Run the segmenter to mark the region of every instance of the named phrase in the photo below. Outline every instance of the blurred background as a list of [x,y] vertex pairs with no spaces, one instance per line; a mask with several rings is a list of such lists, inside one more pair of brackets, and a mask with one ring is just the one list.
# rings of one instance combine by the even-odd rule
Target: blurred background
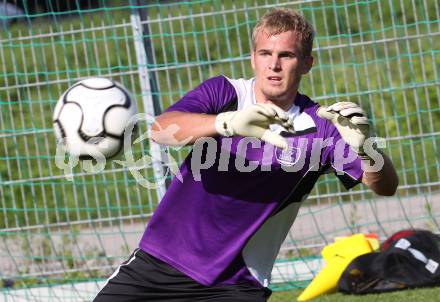
[[[386,150],[398,170],[400,185],[395,197],[379,198],[360,185],[347,192],[333,174],[322,177],[304,204],[294,225],[284,243],[273,271],[272,290],[281,292],[306,286],[323,265],[319,251],[336,237],[360,232],[377,234],[382,239],[403,228],[423,228],[439,233],[440,205],[439,156],[440,128],[440,6],[437,1],[419,0],[237,1],[202,0],[194,1],[60,1],[0,1],[0,237],[0,301],[90,301],[118,264],[126,259],[134,248],[166,188],[170,175],[167,171],[168,159],[162,149],[147,139],[134,145],[134,158],[150,154],[161,154],[140,171],[145,180],[159,184],[152,190],[139,185],[129,170],[109,160],[103,173],[88,173],[81,163],[73,168],[69,177],[55,165],[56,143],[52,125],[53,108],[62,92],[80,79],[93,76],[108,77],[121,83],[130,90],[140,112],[155,116],[205,79],[222,74],[232,78],[253,77],[250,61],[252,29],[259,17],[272,8],[282,6],[300,11],[317,28],[313,52],[315,64],[310,74],[303,78],[301,91],[323,105],[345,100],[357,102],[366,110],[378,136],[386,139]],[[191,149],[170,149],[173,157],[180,163]],[[148,123],[140,124],[140,133],[147,132]]]

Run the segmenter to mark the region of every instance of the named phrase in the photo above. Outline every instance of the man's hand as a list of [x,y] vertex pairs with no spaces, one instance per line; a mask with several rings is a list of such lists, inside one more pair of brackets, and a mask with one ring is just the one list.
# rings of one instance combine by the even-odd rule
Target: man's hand
[[269,130],[271,124],[278,124],[285,128],[289,132],[294,133],[293,122],[282,109],[275,105],[271,104],[255,104],[238,111],[233,111],[221,113],[216,116],[215,127],[219,134],[227,137],[237,135],[248,137],[255,137],[272,144],[283,149],[287,149],[288,145],[286,139],[280,135]]
[[[339,102],[327,107],[324,106],[317,109],[317,115],[322,118],[326,119],[333,123],[338,130],[341,136],[350,147],[358,154],[361,159],[369,162],[371,158],[365,153],[363,147],[365,140],[370,137],[370,127],[365,112],[357,104],[350,102]],[[384,163],[380,171],[374,172],[364,171],[361,181],[377,194],[384,196],[390,196],[395,193],[398,185],[398,179],[397,174],[390,159],[384,153],[379,152],[383,158]]]
[[351,102],[338,102],[328,107],[322,106],[318,108],[317,115],[322,118],[328,120],[333,123],[346,143],[363,159],[370,159],[364,151],[363,147],[365,140],[370,137],[370,126],[366,114],[360,106]]

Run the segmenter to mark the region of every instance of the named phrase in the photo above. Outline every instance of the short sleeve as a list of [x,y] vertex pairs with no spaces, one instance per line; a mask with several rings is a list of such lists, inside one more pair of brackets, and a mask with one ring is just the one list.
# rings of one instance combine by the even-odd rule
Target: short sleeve
[[218,76],[207,80],[194,89],[189,92],[178,101],[167,109],[166,112],[175,111],[197,113],[215,114],[220,112],[232,102],[237,101],[237,94],[231,83],[223,76]]
[[335,126],[329,122],[326,122],[325,138],[332,140],[332,143],[326,146],[322,157],[325,162],[324,164],[330,168],[327,172],[334,172],[336,176],[340,179],[346,189],[349,189],[361,182],[363,174],[360,158],[357,155],[344,140],[343,140]]

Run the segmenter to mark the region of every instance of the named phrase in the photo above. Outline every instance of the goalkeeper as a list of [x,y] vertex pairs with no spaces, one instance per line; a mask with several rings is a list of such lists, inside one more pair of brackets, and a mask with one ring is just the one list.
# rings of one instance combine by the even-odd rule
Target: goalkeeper
[[[160,144],[174,144],[178,142],[195,143],[193,150],[179,168],[184,181],[174,178],[148,225],[137,249],[127,261],[121,265],[109,279],[94,301],[169,301],[254,302],[267,301],[271,293],[268,287],[274,262],[280,247],[296,216],[300,206],[312,189],[319,176],[333,171],[347,189],[361,182],[380,195],[394,195],[399,181],[391,161],[379,151],[363,149],[364,143],[370,136],[370,127],[365,113],[358,105],[348,102],[339,102],[327,107],[321,107],[305,95],[298,92],[301,77],[309,72],[313,64],[312,49],[314,29],[302,16],[288,9],[276,9],[263,16],[254,29],[252,39],[251,64],[256,77],[249,79],[230,79],[222,75],[209,79],[187,94],[157,118],[156,130],[178,126],[178,131],[171,137],[169,131],[155,131],[152,138]],[[382,162],[379,170],[363,170],[367,163]],[[205,144],[198,144],[200,138],[205,138]],[[381,155],[372,161],[371,154]]]

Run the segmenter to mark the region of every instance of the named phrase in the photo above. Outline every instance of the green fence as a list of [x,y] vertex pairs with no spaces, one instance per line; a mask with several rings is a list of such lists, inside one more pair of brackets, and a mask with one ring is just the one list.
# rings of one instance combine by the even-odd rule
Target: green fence
[[[317,34],[313,52],[315,64],[310,74],[303,79],[301,91],[322,104],[329,104],[341,100],[350,100],[361,104],[368,113],[377,135],[386,139],[387,150],[398,171],[400,182],[397,196],[385,199],[376,197],[361,185],[347,193],[332,174],[321,178],[302,209],[280,252],[273,274],[275,290],[303,287],[318,269],[311,266],[323,246],[337,236],[358,232],[376,232],[383,238],[404,227],[424,227],[438,232],[440,174],[439,153],[440,127],[440,10],[437,1],[400,0],[268,1],[201,1],[182,2],[98,1],[93,8],[78,8],[74,5],[66,11],[60,11],[56,3],[48,11],[30,12],[26,6],[18,17],[0,16],[0,138],[0,279],[4,281],[0,297],[8,301],[59,301],[89,301],[98,290],[102,282],[135,247],[163,192],[163,186],[148,189],[140,186],[129,170],[111,160],[102,173],[87,173],[81,163],[72,170],[70,177],[55,164],[56,144],[52,126],[52,114],[55,103],[63,91],[80,79],[90,76],[105,76],[120,82],[131,91],[141,112],[151,112],[151,105],[159,112],[180,98],[185,92],[212,76],[223,74],[233,78],[252,78],[252,70],[249,64],[252,28],[259,17],[273,7],[284,6],[299,10],[314,24]],[[158,151],[158,147],[146,139],[134,146],[135,158]],[[142,170],[143,179],[153,182],[166,178],[151,163]],[[181,161],[189,149],[170,150],[177,161]],[[147,124],[140,124],[140,133],[147,131]]]

